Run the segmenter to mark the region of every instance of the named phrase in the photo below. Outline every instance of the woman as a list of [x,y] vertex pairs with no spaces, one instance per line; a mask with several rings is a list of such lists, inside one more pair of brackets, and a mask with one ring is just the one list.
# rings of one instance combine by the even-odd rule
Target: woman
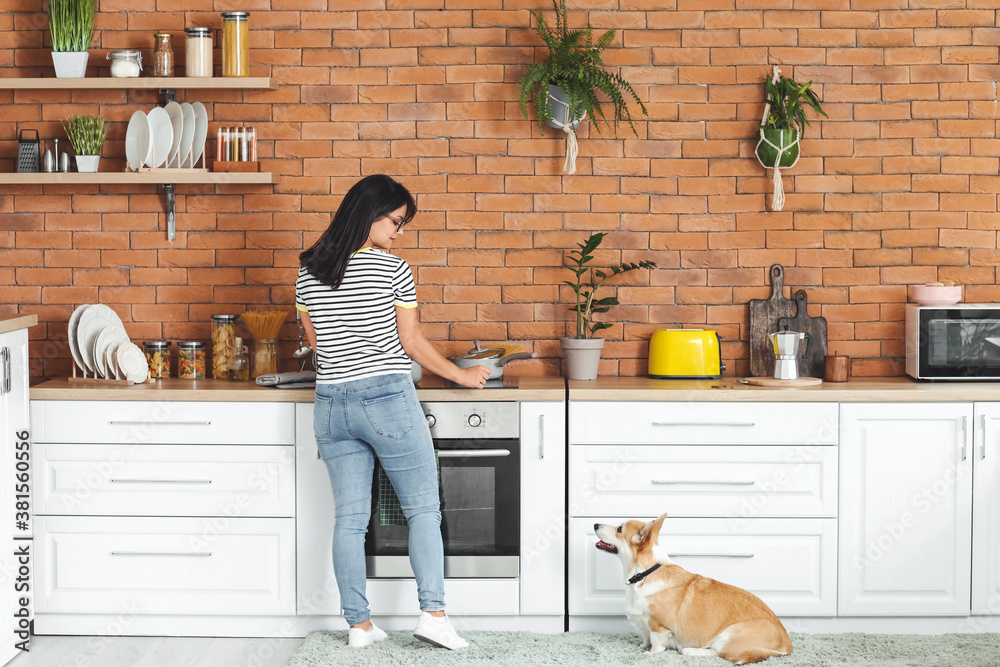
[[460,369],[438,353],[420,332],[414,281],[407,262],[388,253],[417,209],[408,190],[385,174],[363,178],[349,190],[326,231],[312,247],[300,254],[301,267],[296,284],[296,301],[308,339],[316,352],[317,374],[314,427],[318,447],[330,475],[336,507],[333,562],[352,647],[363,647],[386,638],[386,633],[371,623],[366,594],[366,565],[364,542],[371,513],[371,492],[374,461],[377,456],[393,486],[409,526],[409,559],[416,578],[421,614],[413,636],[449,650],[465,647],[468,643],[457,634],[444,612],[443,550],[437,472],[431,439],[410,375],[411,359],[435,374],[470,388],[482,388],[490,373],[485,366]]

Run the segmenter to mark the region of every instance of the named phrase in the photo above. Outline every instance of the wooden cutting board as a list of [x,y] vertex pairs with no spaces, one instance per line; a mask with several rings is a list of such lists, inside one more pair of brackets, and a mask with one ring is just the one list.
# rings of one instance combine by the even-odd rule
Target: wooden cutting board
[[800,377],[823,378],[825,370],[824,365],[828,347],[827,334],[827,320],[823,317],[809,317],[807,310],[807,296],[805,290],[800,289],[795,292],[796,313],[794,317],[785,317],[779,318],[777,331],[782,331],[786,325],[790,331],[796,331],[809,334],[811,338],[808,357],[803,357],[801,353],[805,351],[805,340],[800,343],[800,354],[798,358],[798,372]]
[[784,297],[783,290],[784,269],[779,263],[771,267],[769,272],[772,288],[772,293],[770,299],[750,299],[749,304],[749,333],[750,373],[754,376],[774,376],[774,357],[769,334],[778,331],[778,319],[784,317],[795,317],[795,302]]
[[813,377],[801,377],[797,379],[781,379],[761,377],[752,377],[746,379],[746,384],[753,386],[788,388],[793,388],[813,386],[817,386],[823,383],[822,379]]

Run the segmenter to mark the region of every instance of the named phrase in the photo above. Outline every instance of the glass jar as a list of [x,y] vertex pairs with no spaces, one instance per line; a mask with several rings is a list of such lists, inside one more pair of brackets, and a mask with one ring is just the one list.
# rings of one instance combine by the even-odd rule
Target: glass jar
[[168,33],[155,33],[154,68],[153,77],[173,77],[173,62],[172,35]]
[[140,50],[124,49],[110,51],[105,59],[111,60],[110,71],[111,77],[118,78],[132,78],[139,77],[142,67],[142,60]]
[[145,355],[149,366],[149,376],[154,379],[170,377],[170,342],[166,341],[147,341],[143,343]]
[[236,345],[237,315],[212,315],[212,377],[219,379],[228,379],[233,358],[236,353]]
[[235,352],[230,365],[230,379],[233,381],[247,381],[250,377],[250,364],[246,346],[243,345],[242,338],[236,337],[234,342]]
[[222,12],[223,23],[222,34],[222,72],[224,77],[245,77],[249,75],[249,25],[248,21],[249,13],[241,11]]
[[212,41],[210,29],[202,27],[186,28],[186,43],[185,54],[186,58],[185,71],[187,77],[212,77],[213,73],[212,50]]
[[205,346],[203,342],[194,341],[178,343],[178,377],[184,379],[201,379],[205,378],[206,365]]
[[253,339],[253,346],[254,351],[253,358],[252,378],[256,378],[262,375],[275,374],[277,370],[278,348],[276,339]]

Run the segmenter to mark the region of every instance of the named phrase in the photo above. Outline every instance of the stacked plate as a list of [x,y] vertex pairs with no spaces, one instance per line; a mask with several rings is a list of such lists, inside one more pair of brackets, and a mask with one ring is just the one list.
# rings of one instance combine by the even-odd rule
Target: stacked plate
[[122,379],[137,383],[145,382],[148,377],[148,365],[143,351],[131,342],[118,315],[110,308],[102,304],[84,304],[75,309],[69,320],[68,340],[74,361],[78,367],[94,377],[110,379]]
[[137,110],[132,116],[127,127],[125,142],[126,155],[129,168],[134,171],[144,166],[152,168],[192,168],[198,163],[205,149],[208,127],[207,110],[201,102],[189,103],[170,102],[164,107],[154,107],[148,114]]

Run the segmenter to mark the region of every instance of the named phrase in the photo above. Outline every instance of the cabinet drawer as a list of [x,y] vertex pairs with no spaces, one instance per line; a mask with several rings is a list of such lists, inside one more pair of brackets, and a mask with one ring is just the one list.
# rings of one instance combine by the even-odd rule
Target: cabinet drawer
[[126,445],[41,443],[36,445],[35,464],[34,506],[37,514],[105,515],[232,516],[294,516],[294,448],[281,446],[202,445]]
[[[658,540],[675,563],[692,572],[743,588],[757,595],[780,616],[832,616],[836,614],[836,519],[752,519],[736,523],[726,519],[668,519],[664,521]],[[570,519],[569,613],[573,615],[625,615],[625,577],[620,557],[597,550],[594,523],[619,524],[623,519]],[[655,517],[637,517],[648,522]]]
[[294,443],[294,405],[290,403],[164,402],[132,401],[31,401],[32,431],[35,442],[91,443],[176,444],[202,443],[207,444],[262,444],[289,445]]
[[570,444],[776,444],[836,445],[838,438],[838,405],[834,403],[735,403],[701,402],[570,402]]
[[589,445],[570,448],[570,488],[576,501],[570,509],[574,515],[632,517],[655,511],[666,511],[672,516],[726,516],[743,518],[781,516],[837,516],[837,448],[803,446],[610,446]]
[[97,613],[180,614],[293,614],[295,609],[294,562],[294,519],[59,517],[37,516],[35,610],[39,613]]

